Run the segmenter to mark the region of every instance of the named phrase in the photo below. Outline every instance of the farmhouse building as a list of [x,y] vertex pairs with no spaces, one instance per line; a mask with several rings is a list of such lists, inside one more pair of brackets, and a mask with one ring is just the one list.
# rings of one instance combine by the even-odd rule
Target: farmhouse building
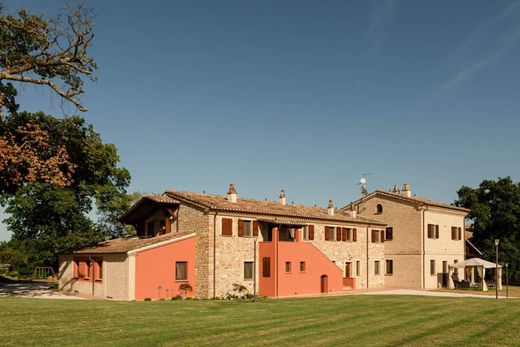
[[[467,210],[414,197],[410,194],[375,192],[337,211],[331,200],[326,208],[288,203],[285,192],[281,190],[278,201],[248,199],[240,197],[231,184],[226,196],[168,190],[163,195],[144,195],[121,219],[122,223],[133,225],[137,231],[137,236],[112,240],[68,254],[60,254],[60,289],[96,297],[123,300],[136,300],[168,298],[181,294],[201,298],[221,297],[233,291],[234,285],[244,286],[249,293],[277,297],[326,293],[339,293],[356,289],[390,287],[413,288],[433,288],[445,284],[444,272],[445,262],[464,261],[463,227]],[[182,284],[191,286],[192,291],[181,291]]]
[[384,286],[384,256],[383,235],[386,223],[362,217],[339,213],[329,201],[328,209],[287,203],[284,191],[280,193],[279,201],[266,201],[240,198],[232,184],[226,197],[222,196],[169,190],[162,195],[143,196],[120,221],[136,226],[138,236],[107,241],[96,246],[60,256],[60,289],[99,297],[126,300],[139,300],[178,296],[180,284],[187,283],[194,289],[188,295],[204,298],[225,296],[237,284],[245,286],[250,293],[278,297],[323,293],[336,293],[357,288],[375,288]]
[[361,216],[377,220],[387,225],[385,231],[385,260],[387,267],[392,267],[392,272],[385,277],[385,287],[389,287],[421,289],[430,289],[447,286],[448,280],[448,265],[465,260],[465,218],[470,210],[414,196],[409,185],[404,183],[402,191],[396,186],[389,192],[378,190],[359,199],[342,208],[341,211],[348,213],[354,212]]

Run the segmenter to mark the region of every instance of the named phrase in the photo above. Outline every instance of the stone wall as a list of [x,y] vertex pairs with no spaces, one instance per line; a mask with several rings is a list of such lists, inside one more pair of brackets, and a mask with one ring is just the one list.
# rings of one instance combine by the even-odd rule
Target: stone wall
[[197,284],[196,293],[197,297],[205,298],[210,296],[209,287],[209,280],[210,274],[209,269],[211,256],[209,247],[210,241],[209,239],[212,228],[212,223],[211,225],[213,217],[195,208],[185,205],[180,205],[178,212],[178,221],[174,222],[172,228],[175,232],[188,233],[195,232],[197,235],[196,245],[195,270],[195,275]]

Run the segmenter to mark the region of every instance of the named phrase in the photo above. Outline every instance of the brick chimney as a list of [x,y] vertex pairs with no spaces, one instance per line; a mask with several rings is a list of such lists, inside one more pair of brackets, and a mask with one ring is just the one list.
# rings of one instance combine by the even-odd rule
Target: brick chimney
[[404,184],[402,188],[402,195],[406,196],[407,197],[412,197],[412,193],[410,185],[408,183],[404,183]]
[[327,208],[328,212],[329,215],[332,216],[334,215],[335,210],[332,200],[329,200]]
[[279,203],[282,205],[286,205],[286,195],[284,191],[285,190],[281,190],[280,192],[279,199]]
[[227,199],[229,202],[236,203],[237,201],[237,194],[236,190],[234,186],[235,185],[231,183],[229,187],[229,190],[227,194]]

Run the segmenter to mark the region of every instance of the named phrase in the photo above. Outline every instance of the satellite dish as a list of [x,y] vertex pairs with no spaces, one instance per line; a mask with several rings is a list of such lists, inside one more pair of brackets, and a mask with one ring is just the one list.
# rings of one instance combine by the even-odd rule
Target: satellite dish
[[363,177],[360,179],[360,183],[364,185],[364,183],[365,185],[367,181],[365,177]]

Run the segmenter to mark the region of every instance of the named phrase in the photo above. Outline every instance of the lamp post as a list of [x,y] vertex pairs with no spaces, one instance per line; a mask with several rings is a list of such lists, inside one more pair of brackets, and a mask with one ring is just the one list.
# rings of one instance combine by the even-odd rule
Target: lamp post
[[498,261],[498,248],[500,240],[499,239],[495,239],[494,241],[495,245],[496,257],[495,279],[496,297],[497,301],[498,299]]
[[508,263],[505,263],[506,271],[506,298],[508,298],[508,285],[509,281],[508,278]]

